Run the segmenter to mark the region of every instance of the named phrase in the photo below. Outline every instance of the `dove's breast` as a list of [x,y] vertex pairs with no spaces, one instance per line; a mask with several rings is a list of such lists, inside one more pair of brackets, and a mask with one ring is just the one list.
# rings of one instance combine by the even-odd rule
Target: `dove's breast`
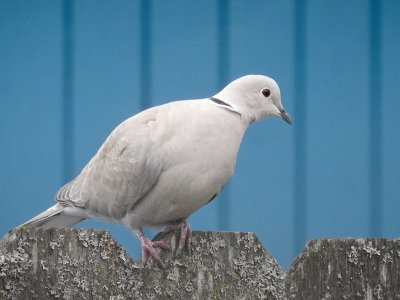
[[[187,217],[204,205],[216,194],[220,191],[222,187],[233,173],[240,144],[246,127],[242,122],[238,114],[213,105],[205,101],[186,101],[176,105],[161,116],[152,125],[152,139],[160,141],[159,148],[162,154],[162,169],[156,183],[146,196],[138,202],[123,222],[132,227],[145,226],[160,226]],[[196,110],[196,114],[187,112]]]

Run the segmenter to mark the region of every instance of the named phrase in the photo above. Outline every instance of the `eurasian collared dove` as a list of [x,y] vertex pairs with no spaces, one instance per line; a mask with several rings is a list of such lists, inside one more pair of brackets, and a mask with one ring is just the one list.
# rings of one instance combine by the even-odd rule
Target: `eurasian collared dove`
[[29,227],[67,227],[89,218],[121,223],[131,229],[140,239],[142,250],[142,260],[146,263],[149,253],[161,266],[165,266],[154,248],[169,248],[168,244],[162,241],[152,241],[144,235],[142,227],[169,228],[180,228],[181,232],[178,248],[179,252],[185,245],[190,249],[191,231],[187,218],[217,195],[233,172],[239,147],[245,131],[252,122],[277,115],[291,125],[291,118],[283,109],[279,87],[273,79],[260,75],[247,75],[232,82],[216,95],[207,99],[177,101],[150,108],[127,119],[114,129],[95,155],[76,178],[62,187],[56,195],[56,204],[20,226]]

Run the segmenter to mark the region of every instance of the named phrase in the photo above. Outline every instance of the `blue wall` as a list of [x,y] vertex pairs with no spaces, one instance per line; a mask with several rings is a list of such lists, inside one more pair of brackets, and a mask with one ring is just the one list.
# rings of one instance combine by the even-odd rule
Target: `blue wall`
[[[199,98],[213,95],[228,82],[244,74],[261,73],[275,78],[281,86],[284,107],[295,119],[292,127],[277,119],[255,124],[249,130],[243,142],[234,176],[219,198],[193,215],[189,220],[195,230],[219,230],[254,231],[282,265],[286,267],[309,239],[318,237],[375,236],[394,238],[400,235],[400,137],[398,126],[400,111],[400,1],[210,1],[9,1],[1,0],[0,5],[0,189],[1,212],[0,235],[53,204],[54,194],[61,185],[76,176],[115,126],[129,116],[147,107],[176,99]],[[121,226],[86,221],[78,226],[106,228],[136,257],[139,245],[128,229]]]

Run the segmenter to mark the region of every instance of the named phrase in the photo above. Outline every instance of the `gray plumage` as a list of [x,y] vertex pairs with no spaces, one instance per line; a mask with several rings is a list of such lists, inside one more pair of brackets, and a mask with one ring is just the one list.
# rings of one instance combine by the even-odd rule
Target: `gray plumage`
[[219,93],[214,96],[214,101],[208,98],[195,100],[176,101],[148,109],[128,119],[115,128],[94,156],[75,179],[65,185],[57,192],[55,205],[22,225],[27,227],[44,226],[59,227],[70,226],[86,218],[91,218],[121,223],[133,230],[143,227],[162,227],[180,222],[207,203],[215,195],[219,193],[221,189],[233,172],[237,155],[243,135],[252,122],[272,116],[279,116],[291,124],[291,120],[282,107],[279,88],[275,81],[263,75],[248,75],[235,80]]

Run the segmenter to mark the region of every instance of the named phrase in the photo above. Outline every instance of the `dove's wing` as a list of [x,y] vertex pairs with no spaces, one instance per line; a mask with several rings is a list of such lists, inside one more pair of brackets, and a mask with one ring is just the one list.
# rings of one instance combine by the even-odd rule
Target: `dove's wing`
[[150,109],[128,119],[117,127],[107,139],[96,154],[82,171],[80,175],[60,189],[56,196],[56,200],[65,206],[72,206],[86,209],[99,215],[117,220],[123,217],[151,188],[155,183],[161,171],[161,156],[156,143],[151,137],[151,124],[156,118],[156,109]]

